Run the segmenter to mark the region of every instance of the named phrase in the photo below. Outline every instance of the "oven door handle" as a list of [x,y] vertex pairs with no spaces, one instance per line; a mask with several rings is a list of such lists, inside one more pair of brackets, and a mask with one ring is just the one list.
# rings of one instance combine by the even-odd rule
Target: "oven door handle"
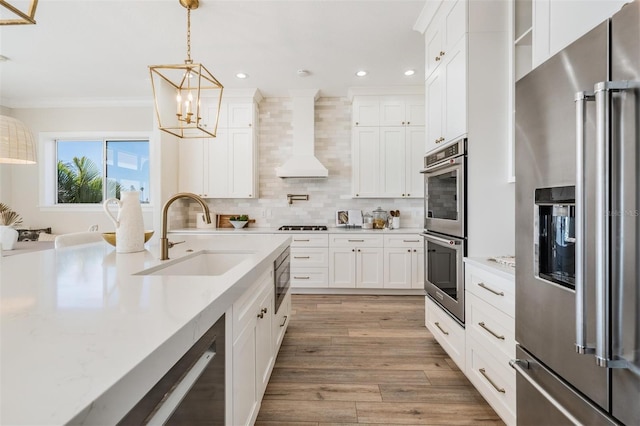
[[425,168],[419,172],[423,174],[427,174],[455,165],[462,165],[464,158],[464,154],[455,158],[450,159]]
[[461,244],[461,241],[457,240],[447,239],[439,237],[433,236],[435,235],[425,233],[421,233],[420,235],[427,239],[429,239],[442,243],[449,245],[457,245]]

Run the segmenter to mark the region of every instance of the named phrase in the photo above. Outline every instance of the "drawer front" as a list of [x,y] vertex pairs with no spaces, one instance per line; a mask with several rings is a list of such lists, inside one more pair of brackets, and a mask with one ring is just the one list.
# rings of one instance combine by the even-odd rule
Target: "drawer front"
[[467,341],[467,352],[466,357],[467,365],[466,374],[469,379],[507,425],[516,425],[516,373],[508,364],[510,358],[506,357],[496,358],[486,352],[482,346],[477,344],[476,340],[472,338]]
[[467,290],[511,317],[515,317],[515,280],[509,280],[495,275],[482,269],[467,265],[465,265],[465,273],[466,277],[465,284]]
[[290,259],[292,269],[303,267],[328,267],[328,248],[306,248],[296,247],[291,249]]
[[304,234],[294,233],[290,233],[291,237],[291,248],[300,247],[328,247],[329,238],[329,234],[315,233]]
[[387,248],[393,247],[402,248],[421,248],[423,245],[423,239],[417,234],[403,234],[398,235],[384,235],[384,247]]
[[292,268],[291,275],[291,284],[292,288],[328,288],[328,268]]
[[383,247],[383,237],[376,235],[330,235],[330,245],[333,247]]
[[437,305],[427,297],[425,297],[425,304],[426,314],[425,318],[426,326],[447,353],[463,372],[465,371],[465,330]]
[[244,293],[233,305],[233,332],[234,342],[242,330],[253,321],[255,321],[260,310],[260,304],[269,294],[274,292],[273,270],[269,270],[259,278],[256,284]]
[[468,336],[473,336],[486,347],[486,350],[490,351],[496,356],[503,355],[509,358],[515,358],[515,319],[505,314],[471,293],[467,292],[465,303],[466,311],[466,331]]

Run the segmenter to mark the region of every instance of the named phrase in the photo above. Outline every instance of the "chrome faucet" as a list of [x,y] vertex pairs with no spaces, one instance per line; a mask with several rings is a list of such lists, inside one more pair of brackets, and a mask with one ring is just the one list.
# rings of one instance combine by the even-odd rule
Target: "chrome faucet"
[[204,219],[207,224],[211,223],[210,211],[205,201],[200,197],[192,193],[177,193],[167,200],[162,209],[161,231],[160,246],[160,260],[165,260],[169,259],[169,248],[176,244],[168,241],[167,234],[168,223],[167,222],[167,215],[169,207],[173,202],[181,198],[189,198],[199,203],[203,209]]

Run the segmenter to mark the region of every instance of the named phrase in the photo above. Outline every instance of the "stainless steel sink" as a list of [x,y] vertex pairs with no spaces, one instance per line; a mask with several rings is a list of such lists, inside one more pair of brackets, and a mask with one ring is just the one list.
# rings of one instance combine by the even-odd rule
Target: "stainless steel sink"
[[227,251],[203,250],[162,264],[139,272],[133,275],[162,275],[185,276],[215,276],[222,275],[231,269],[243,262],[247,257],[256,251]]

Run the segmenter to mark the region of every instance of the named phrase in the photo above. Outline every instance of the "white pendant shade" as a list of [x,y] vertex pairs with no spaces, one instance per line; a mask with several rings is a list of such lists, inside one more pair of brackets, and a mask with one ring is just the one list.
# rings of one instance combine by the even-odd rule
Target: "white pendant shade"
[[0,163],[25,164],[36,164],[35,145],[32,134],[28,127],[20,121],[11,117],[0,115]]

